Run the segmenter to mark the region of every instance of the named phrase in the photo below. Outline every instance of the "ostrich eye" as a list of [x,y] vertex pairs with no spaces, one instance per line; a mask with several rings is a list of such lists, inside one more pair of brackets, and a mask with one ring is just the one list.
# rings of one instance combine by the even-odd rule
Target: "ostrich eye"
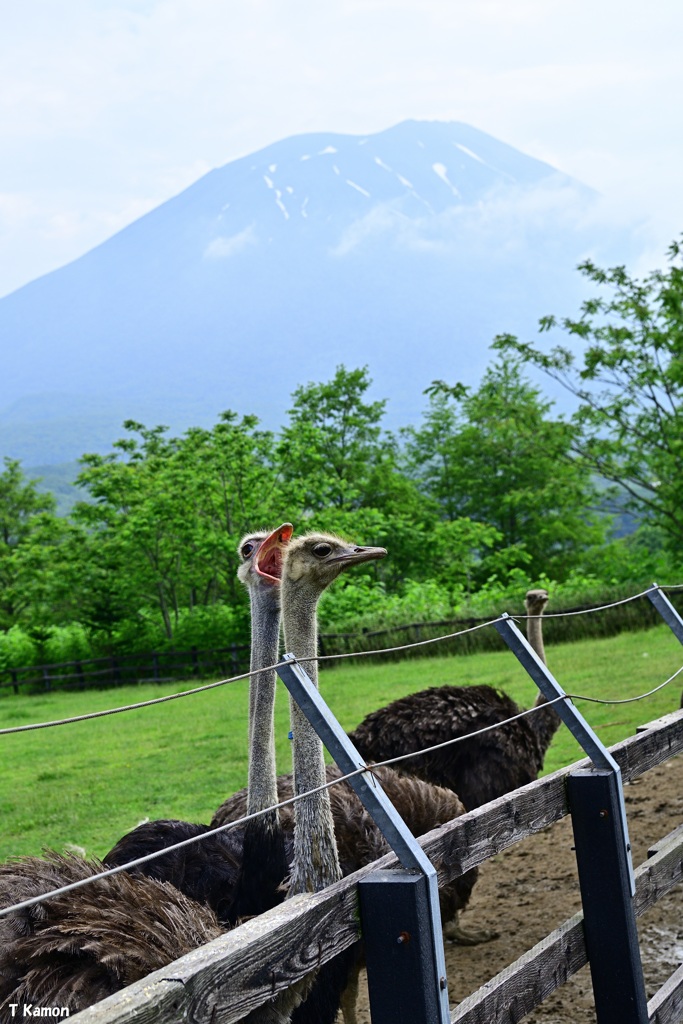
[[255,544],[251,542],[246,542],[242,547],[240,552],[242,557],[246,559],[252,554],[255,548]]
[[323,558],[330,554],[332,550],[331,544],[323,543],[319,543],[312,549],[314,554],[318,557]]

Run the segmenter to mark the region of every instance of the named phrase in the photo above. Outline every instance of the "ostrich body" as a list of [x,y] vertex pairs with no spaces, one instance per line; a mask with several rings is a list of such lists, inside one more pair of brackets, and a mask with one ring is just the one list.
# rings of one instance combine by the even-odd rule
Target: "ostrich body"
[[[471,739],[396,764],[397,770],[456,791],[468,811],[536,779],[543,765],[546,751],[561,721],[553,707],[549,706],[532,715]],[[503,721],[523,710],[501,690],[485,685],[455,687],[446,685],[410,694],[368,715],[349,736],[365,759],[380,762],[402,754],[423,749]],[[529,641],[545,663],[541,624],[541,616],[548,598],[546,590],[531,590],[526,597]],[[536,707],[546,703],[545,697],[538,695]]]
[[[328,789],[342,877],[346,876],[392,851],[371,816],[365,809],[348,782],[344,782]],[[425,782],[419,778],[399,775],[390,768],[379,768],[372,771],[414,835],[419,836],[461,815],[465,809],[461,801],[452,790]],[[466,907],[477,875],[477,869],[472,869],[464,875],[438,890],[442,920],[447,923],[456,911]],[[212,820],[212,827],[242,818],[246,812],[248,791],[243,789],[232,796],[219,807]],[[278,802],[289,800],[295,793],[292,773],[277,777]],[[295,813],[293,805],[280,808],[281,826],[286,835],[293,832]],[[336,765],[327,765],[325,781],[330,782],[342,776]]]
[[[223,926],[228,927],[234,923],[233,902],[243,859],[244,828],[238,827],[225,833],[211,836],[153,859],[130,870],[130,874],[170,883],[187,897],[209,907]],[[106,868],[119,866],[182,841],[202,835],[210,831],[210,826],[171,819],[161,819],[141,824],[121,838],[102,860]]]
[[[181,894],[170,884],[121,872],[0,919],[0,1020],[11,1018],[10,1004],[24,1005],[29,1003],[43,1007],[65,1007],[74,1014],[219,936],[222,929],[212,911]],[[6,907],[103,871],[103,864],[74,856],[49,852],[44,858],[28,857],[0,864],[0,906]]]

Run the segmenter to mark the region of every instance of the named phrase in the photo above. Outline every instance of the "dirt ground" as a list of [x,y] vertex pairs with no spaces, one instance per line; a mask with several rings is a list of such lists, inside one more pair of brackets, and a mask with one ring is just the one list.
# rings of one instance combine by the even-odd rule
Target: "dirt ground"
[[[581,907],[570,819],[565,819],[483,864],[468,910],[462,917],[462,925],[500,930],[499,939],[471,948],[446,943],[446,959],[451,1007],[456,1004],[520,956]],[[683,754],[654,769],[625,787],[625,800],[635,866],[647,858],[648,848],[683,822]],[[683,961],[683,885],[677,886],[637,922],[648,1000]],[[590,973],[587,966],[525,1018],[526,1024],[595,1024]],[[362,976],[358,1024],[370,1024],[366,982]]]

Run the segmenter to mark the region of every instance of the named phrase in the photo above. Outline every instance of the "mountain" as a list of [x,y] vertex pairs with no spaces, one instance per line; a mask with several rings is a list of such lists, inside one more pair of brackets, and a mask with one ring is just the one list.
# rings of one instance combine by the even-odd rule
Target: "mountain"
[[126,417],[182,429],[191,424],[209,425],[223,408],[256,413],[268,427],[281,423],[296,384],[330,378],[337,364],[369,365],[377,396],[390,397],[389,424],[413,422],[425,404],[421,392],[435,377],[475,383],[489,360],[488,346],[497,331],[529,332],[543,313],[575,313],[582,283],[573,267],[586,254],[610,258],[609,246],[621,258],[629,237],[600,225],[596,193],[552,168],[465,124],[408,121],[375,135],[309,134],[291,137],[215,170],[82,257],[0,300],[3,377],[0,395],[0,452],[37,465],[73,460],[85,450],[106,450]]

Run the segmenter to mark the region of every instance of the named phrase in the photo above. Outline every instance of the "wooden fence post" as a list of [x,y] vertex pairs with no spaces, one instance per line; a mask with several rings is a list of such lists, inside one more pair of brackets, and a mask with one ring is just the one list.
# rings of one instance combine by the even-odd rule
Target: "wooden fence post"
[[584,932],[591,973],[598,1024],[648,1024],[647,1004],[630,881],[619,794],[619,780],[615,772],[604,770],[580,770],[570,774],[567,781],[584,917]]
[[15,694],[19,694],[18,679],[17,673],[15,669],[10,669],[10,675],[12,682],[13,690]]
[[423,1024],[441,1021],[440,995],[446,986],[446,976],[441,976],[438,988],[433,981],[436,971],[430,924],[428,880],[424,874],[397,869],[375,871],[358,883],[363,937],[365,943],[369,998],[373,1024]]

